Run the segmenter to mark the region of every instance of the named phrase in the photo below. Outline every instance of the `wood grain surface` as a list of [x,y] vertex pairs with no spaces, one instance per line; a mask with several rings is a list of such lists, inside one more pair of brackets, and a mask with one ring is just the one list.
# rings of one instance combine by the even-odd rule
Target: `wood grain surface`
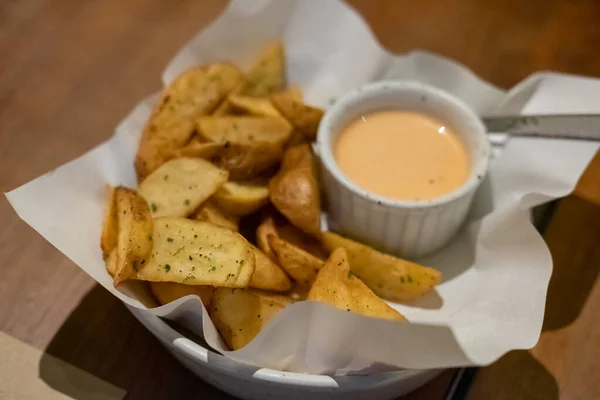
[[[227,1],[153,0],[11,0],[0,2],[0,189],[6,192],[84,153],[111,136],[115,126],[140,99],[160,88],[160,72],[175,52],[225,6]],[[0,202],[0,330],[83,369],[127,391],[130,399],[230,398],[192,375],[175,361],[141,325],[116,300],[18,218],[3,197]],[[587,0],[465,0],[461,1],[355,0],[348,2],[365,17],[384,47],[398,53],[421,47],[458,60],[492,83],[506,89],[536,70],[555,70],[600,77],[600,58],[596,54],[599,37],[600,3]],[[595,248],[600,232],[600,158],[596,157],[574,194],[559,205],[545,235],[555,262],[542,338],[533,351],[512,352],[497,363],[478,372],[468,399],[600,399],[599,370],[600,326],[592,312],[600,306],[600,290],[595,282],[600,262],[600,251]],[[405,399],[442,399],[455,373],[449,371]],[[44,363],[40,362],[40,377],[44,378]]]

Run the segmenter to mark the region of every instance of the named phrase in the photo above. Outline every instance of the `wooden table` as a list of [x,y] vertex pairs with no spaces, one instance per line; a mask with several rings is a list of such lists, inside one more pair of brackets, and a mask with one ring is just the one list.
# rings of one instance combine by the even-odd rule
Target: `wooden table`
[[[177,49],[220,12],[226,1],[70,0],[23,0],[0,3],[0,189],[7,191],[85,152],[108,138],[116,125],[137,101],[160,87],[160,72]],[[179,365],[115,298],[102,288],[16,217],[4,198],[0,198],[0,330],[60,358],[126,390],[130,399],[182,399],[194,394],[208,398],[230,398],[207,385]],[[382,45],[397,53],[420,47],[457,59],[494,84],[507,88],[536,70],[549,69],[600,76],[600,60],[598,56],[600,3],[589,1],[532,0],[396,1],[355,0],[350,2],[369,21]],[[560,203],[544,235],[554,257],[555,271],[550,287],[543,333],[538,345],[531,351],[512,352],[493,365],[479,371],[470,386],[458,386],[469,399],[600,399],[600,326],[592,311],[600,306],[600,287],[594,284],[600,264],[600,249],[595,245],[600,237],[600,158],[596,156],[573,195]],[[456,372],[451,370],[405,399],[443,399]]]

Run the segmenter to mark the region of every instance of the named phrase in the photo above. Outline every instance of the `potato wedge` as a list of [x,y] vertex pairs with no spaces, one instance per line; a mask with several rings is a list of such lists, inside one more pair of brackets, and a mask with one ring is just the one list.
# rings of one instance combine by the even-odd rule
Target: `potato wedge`
[[233,215],[240,216],[244,216],[252,214],[268,203],[269,194],[266,186],[256,182],[227,182],[214,194],[213,198],[219,207],[224,211]]
[[278,312],[292,302],[288,298],[253,290],[217,288],[213,294],[210,305],[208,310],[212,321],[227,345],[232,350],[240,349],[250,342],[260,331],[265,324]]
[[410,302],[422,296],[433,289],[441,280],[441,273],[437,270],[411,262],[377,251],[370,247],[361,243],[353,241],[331,232],[324,232],[321,237],[323,245],[330,252],[343,246],[347,251],[351,270],[374,292],[379,296],[388,300],[398,302]]
[[307,234],[287,221],[282,218],[275,218],[275,224],[278,236],[283,240],[301,249],[319,259],[325,261],[328,257],[328,253],[324,251],[320,241],[311,235]]
[[305,233],[290,223],[279,215],[267,215],[261,221],[256,230],[256,241],[259,248],[269,257],[274,260],[278,260],[276,256],[269,245],[268,236],[272,235],[276,236],[290,244],[306,252],[319,259],[324,260],[327,258],[327,254],[323,249],[319,240],[312,236]]
[[278,292],[284,292],[289,291],[292,287],[292,283],[289,278],[283,270],[258,248],[254,247],[256,261],[256,265],[254,273],[250,282],[250,287],[258,289],[268,290]]
[[171,155],[172,151],[185,145],[188,141],[196,128],[196,118],[210,113],[232,90],[241,84],[243,77],[240,71],[232,65],[216,63],[205,67],[198,67],[187,70],[177,77],[165,91],[159,103],[154,110],[144,129],[135,162],[136,170],[140,180],[160,166]]
[[203,139],[214,143],[225,143],[247,145],[253,145],[257,143],[267,143],[282,147],[289,140],[292,129],[292,125],[283,118],[273,117],[231,116],[218,117],[210,116],[197,118],[198,135]]
[[261,221],[257,228],[256,233],[256,242],[259,249],[267,256],[272,260],[276,261],[277,257],[273,251],[269,243],[269,237],[270,235],[279,237],[274,220],[274,217],[269,215]]
[[138,191],[150,205],[153,217],[184,217],[189,215],[202,203],[217,191],[228,180],[228,172],[215,166],[206,160],[193,158],[178,158],[167,162],[150,174],[139,186]]
[[265,97],[258,97],[238,95],[229,95],[228,100],[232,108],[237,112],[241,114],[247,114],[260,117],[277,117],[282,118],[282,114],[277,110],[269,98]]
[[105,266],[110,276],[114,278],[115,274],[116,274],[117,260],[117,250],[115,246],[109,254],[105,259]]
[[367,316],[402,321],[407,320],[404,316],[392,308],[374,293],[359,279],[350,271],[349,267],[348,256],[344,248],[337,248],[330,256],[325,265],[319,272],[309,292],[308,297],[309,300],[323,302],[344,310],[362,314]]
[[294,286],[290,292],[286,293],[286,297],[290,298],[292,302],[292,303],[307,300],[310,287],[305,285],[294,285]]
[[116,189],[110,185],[106,185],[106,207],[103,222],[101,237],[101,247],[103,254],[103,258],[106,260],[117,245],[118,231],[118,222],[116,206]]
[[298,247],[297,247],[274,235],[269,235],[268,238],[269,245],[275,255],[279,265],[289,276],[301,285],[310,285],[316,277],[318,272],[323,266],[324,262],[316,257]]
[[217,166],[228,171],[230,175],[231,180],[241,181],[254,178],[266,170],[279,164],[283,156],[283,151],[281,147],[277,145],[269,143],[239,144],[230,143],[225,145],[218,155],[212,160]]
[[226,213],[219,209],[217,205],[212,200],[208,200],[199,207],[192,215],[193,218],[198,220],[207,222],[235,231],[239,231],[239,218],[235,216]]
[[258,62],[248,73],[244,84],[241,93],[245,95],[256,96],[266,96],[274,92],[281,90],[285,85],[285,57],[283,43],[275,43],[264,50]]
[[128,279],[133,278],[136,273],[143,264],[146,257],[150,254],[153,247],[151,237],[153,230],[153,223],[149,208],[146,202],[136,191],[122,187],[116,187],[115,192],[116,210],[118,218],[118,228],[116,261],[113,278],[115,286]]
[[303,144],[286,149],[280,171],[269,181],[269,193],[271,202],[291,223],[309,234],[320,235],[320,222],[321,216],[320,193],[312,153],[308,144]]
[[210,300],[215,289],[213,286],[189,285],[171,282],[150,282],[150,287],[151,291],[161,305],[167,304],[182,297],[189,295],[197,295],[205,306],[208,307],[210,303]]
[[189,143],[182,147],[174,150],[168,158],[168,160],[178,158],[184,157],[191,158],[200,158],[208,160],[211,160],[219,154],[223,149],[223,144],[219,143],[203,142],[197,139],[192,139]]
[[303,94],[302,89],[298,86],[291,86],[277,93],[284,93],[289,96],[294,100],[302,102],[303,100]]
[[[182,218],[158,218],[154,220],[153,247],[151,254],[136,274],[136,279],[155,282],[176,282],[191,285],[209,285],[227,287],[247,287],[255,267],[255,259],[254,252],[251,246],[241,235],[228,229],[204,222]],[[240,280],[240,276],[247,277]]]
[[273,107],[296,128],[302,132],[310,140],[314,140],[317,134],[317,130],[324,113],[324,110],[304,104],[302,101],[295,99],[293,95],[288,92],[279,92],[281,93],[276,93],[271,96],[271,100]]

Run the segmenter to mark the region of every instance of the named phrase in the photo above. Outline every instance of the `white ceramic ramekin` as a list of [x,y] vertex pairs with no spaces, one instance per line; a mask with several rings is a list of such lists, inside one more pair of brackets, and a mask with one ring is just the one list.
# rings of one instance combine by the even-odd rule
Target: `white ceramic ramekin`
[[[329,226],[331,230],[372,245],[386,252],[409,258],[416,258],[440,248],[456,234],[465,220],[474,195],[487,170],[490,147],[484,126],[475,112],[460,100],[442,90],[416,82],[394,81],[382,81],[364,86],[340,98],[326,113],[319,126],[316,149],[321,159],[321,169]],[[465,145],[470,156],[471,174],[462,186],[444,196],[426,201],[400,201],[387,198],[371,193],[347,179],[335,161],[332,150],[341,131],[360,116],[379,111],[396,109],[419,112],[436,118],[453,128]]]

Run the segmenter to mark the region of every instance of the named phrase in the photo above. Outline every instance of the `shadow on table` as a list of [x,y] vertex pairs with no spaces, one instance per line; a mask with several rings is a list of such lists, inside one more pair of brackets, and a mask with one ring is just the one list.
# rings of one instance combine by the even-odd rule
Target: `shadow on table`
[[108,393],[91,393],[81,394],[86,385],[81,381],[82,371],[57,370],[55,357],[91,374],[100,379],[126,391],[129,399],[183,399],[193,397],[200,393],[212,399],[231,399],[227,395],[203,382],[177,362],[161,345],[130,313],[120,301],[100,286],[95,285],[65,321],[47,347],[39,365],[39,375],[48,385],[74,399],[111,399]]
[[594,286],[600,270],[600,246],[596,245],[600,242],[600,226],[596,221],[600,221],[600,207],[574,196],[569,196],[558,204],[555,215],[544,234],[545,239],[553,256],[554,269],[549,285],[546,302],[546,313],[544,317],[543,331],[549,331],[556,330],[567,326],[574,322],[581,312]]
[[548,370],[533,357],[529,351],[520,350],[508,353],[495,363],[479,371],[466,399],[471,400],[525,400],[554,400],[559,399],[559,391],[557,382]]

